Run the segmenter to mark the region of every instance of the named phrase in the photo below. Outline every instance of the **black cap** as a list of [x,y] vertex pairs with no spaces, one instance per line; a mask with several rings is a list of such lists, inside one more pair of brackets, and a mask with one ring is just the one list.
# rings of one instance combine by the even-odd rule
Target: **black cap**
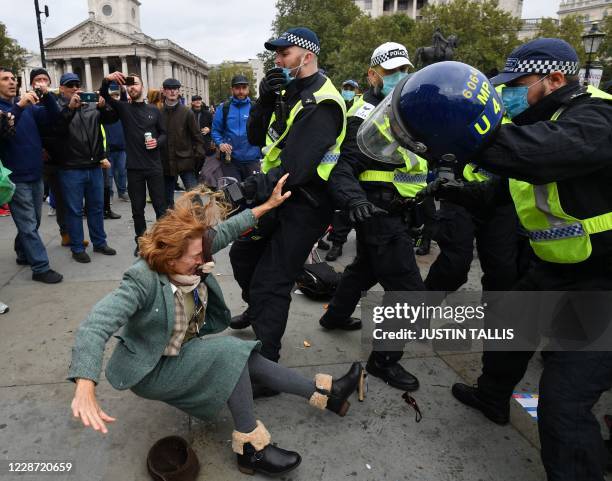
[[181,84],[179,80],[172,78],[168,78],[163,81],[162,87],[170,89],[171,88],[180,88]]
[[47,76],[50,82],[50,80],[51,80],[48,72],[45,68],[39,67],[35,68],[30,71],[30,84],[32,84],[34,78],[39,75],[43,74]]
[[249,81],[246,76],[242,75],[243,74],[239,74],[234,76],[231,80],[231,85],[232,87],[238,85],[248,85]]
[[193,101],[202,100],[202,97],[199,95],[193,95],[191,98],[192,103]]

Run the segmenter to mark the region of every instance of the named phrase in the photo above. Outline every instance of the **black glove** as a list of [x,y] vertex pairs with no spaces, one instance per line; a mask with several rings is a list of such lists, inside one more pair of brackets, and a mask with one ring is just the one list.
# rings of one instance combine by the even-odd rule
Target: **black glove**
[[437,177],[434,181],[430,182],[427,186],[416,194],[415,199],[416,203],[420,203],[426,198],[424,197],[432,196],[437,200],[447,200],[451,202],[461,197],[465,184],[462,180],[450,180],[446,178]]
[[378,208],[373,204],[367,200],[365,201],[358,201],[354,203],[349,206],[349,219],[352,223],[361,222],[373,216],[380,215],[389,214],[386,210]]
[[259,99],[264,102],[273,102],[275,99],[275,94],[280,91],[286,83],[286,78],[283,72],[282,68],[276,67],[277,68],[270,69],[260,83],[259,88]]
[[239,185],[244,197],[248,201],[252,201],[255,197],[257,193],[257,183],[254,177],[250,176],[242,182]]

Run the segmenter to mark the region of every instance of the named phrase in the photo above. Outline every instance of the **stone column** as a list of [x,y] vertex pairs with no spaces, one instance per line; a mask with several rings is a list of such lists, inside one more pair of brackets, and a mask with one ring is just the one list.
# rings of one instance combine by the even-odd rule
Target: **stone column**
[[392,12],[395,13],[397,13],[398,9],[398,0],[394,0],[393,3],[393,8]]
[[71,72],[73,72],[72,58],[69,58],[65,60],[65,69],[64,73]]
[[87,91],[91,91],[92,89],[92,80],[91,67],[89,58],[84,58],[84,76],[83,83]]
[[129,72],[128,71],[127,60],[126,56],[122,56],[120,57],[121,61],[121,70],[126,76]]
[[412,17],[415,21],[416,20],[417,12],[417,0],[412,0]]
[[141,78],[143,85],[144,92],[146,93],[149,87],[148,86],[149,84],[147,76],[147,71],[146,58],[141,56],[140,59],[140,70]]
[[156,88],[158,80],[154,77],[152,59],[148,57],[147,57],[146,61],[147,65],[147,75],[149,83],[149,84],[152,88]]
[[171,77],[173,78],[177,78],[177,71],[176,64],[172,62],[170,62],[171,64]]
[[103,75],[105,77],[106,77],[110,74],[109,69],[108,57],[102,57]]
[[209,93],[209,80],[207,74],[203,79],[203,89],[201,94],[203,98],[205,103],[210,106]]
[[59,60],[54,62],[55,66],[55,69],[54,67],[56,81],[55,85],[56,87],[59,86],[59,81],[63,72],[62,69],[61,64],[61,60],[60,62]]

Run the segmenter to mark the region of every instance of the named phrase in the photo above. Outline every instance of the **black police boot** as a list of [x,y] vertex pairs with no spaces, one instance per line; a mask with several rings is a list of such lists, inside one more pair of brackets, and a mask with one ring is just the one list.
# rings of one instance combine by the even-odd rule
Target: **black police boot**
[[421,256],[428,255],[430,251],[431,241],[432,240],[426,237],[422,237],[419,245],[415,252],[417,256],[418,255]]
[[326,253],[325,260],[328,261],[335,261],[336,259],[342,255],[342,244],[333,243],[331,248],[327,254]]
[[417,378],[402,367],[397,361],[390,364],[385,364],[381,363],[372,352],[369,357],[366,366],[366,371],[372,375],[381,379],[391,386],[404,391],[416,391],[419,387],[419,382]]
[[239,471],[243,473],[252,475],[257,472],[271,476],[279,476],[288,472],[296,468],[301,462],[301,456],[296,452],[288,451],[270,444],[271,440],[271,436],[263,424],[257,420],[257,426],[251,433],[242,433],[237,431],[233,431],[232,438],[232,449],[237,455],[237,462]]
[[324,240],[322,239],[320,239],[317,244],[317,248],[321,250],[329,250],[330,248],[330,244]]
[[353,392],[355,392],[358,386],[363,368],[359,362],[355,362],[351,366],[348,372],[340,378],[333,380],[331,375],[318,373],[315,377],[315,383],[316,389],[309,401],[311,405],[320,409],[327,409],[344,418],[350,406],[348,399]]
[[362,322],[358,318],[350,317],[344,320],[340,321],[333,319],[328,315],[329,311],[328,311],[319,319],[319,324],[326,329],[330,330],[337,329],[349,331],[362,329]]
[[237,330],[245,329],[250,326],[252,322],[252,318],[250,317],[248,307],[244,312],[239,315],[232,317],[230,323],[230,328]]
[[477,387],[470,386],[462,383],[455,383],[452,387],[452,393],[455,398],[465,405],[472,407],[482,412],[488,419],[497,424],[504,425],[509,422],[509,402],[501,403],[488,400],[484,397]]

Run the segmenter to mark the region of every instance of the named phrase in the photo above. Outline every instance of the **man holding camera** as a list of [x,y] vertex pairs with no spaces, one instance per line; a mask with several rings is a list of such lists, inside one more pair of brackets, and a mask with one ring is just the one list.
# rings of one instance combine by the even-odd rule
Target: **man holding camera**
[[[42,163],[42,146],[39,128],[59,119],[59,109],[54,95],[48,92],[48,84],[43,82],[33,86],[36,90],[27,92],[20,98],[16,97],[17,89],[17,81],[12,71],[6,68],[0,67],[0,110],[12,114],[15,119],[16,131],[14,137],[0,141],[0,157],[6,167],[12,171],[10,178],[16,185],[16,189],[9,205],[18,232],[14,245],[18,264],[31,266],[33,280],[49,284],[61,282],[63,276],[50,268],[46,250],[38,232],[40,224],[43,199]],[[9,121],[2,115],[2,121]]]
[[116,251],[108,246],[104,229],[104,179],[102,168],[110,168],[110,163],[106,158],[100,122],[111,122],[116,119],[116,114],[105,105],[104,99],[93,93],[82,92],[80,88],[80,78],[76,74],[69,72],[62,75],[60,79],[60,93],[59,104],[62,108],[63,126],[66,132],[61,161],[60,180],[65,202],[66,224],[70,238],[70,246],[74,260],[81,263],[92,262],[83,245],[83,202],[85,198],[88,230],[95,252],[105,255],[115,255]]
[[[146,231],[146,222],[144,214],[146,203],[147,187],[157,218],[161,217],[166,209],[164,177],[160,155],[160,149],[166,142],[166,132],[159,109],[144,102],[145,96],[142,81],[138,76],[133,74],[126,76],[120,72],[114,72],[103,79],[100,92],[106,101],[117,113],[122,123],[126,142],[127,162],[128,192],[131,204],[134,223],[136,246],[134,256],[138,254],[138,238]],[[120,85],[125,85],[131,102],[122,102],[111,97],[108,90],[109,84],[113,81]]]

